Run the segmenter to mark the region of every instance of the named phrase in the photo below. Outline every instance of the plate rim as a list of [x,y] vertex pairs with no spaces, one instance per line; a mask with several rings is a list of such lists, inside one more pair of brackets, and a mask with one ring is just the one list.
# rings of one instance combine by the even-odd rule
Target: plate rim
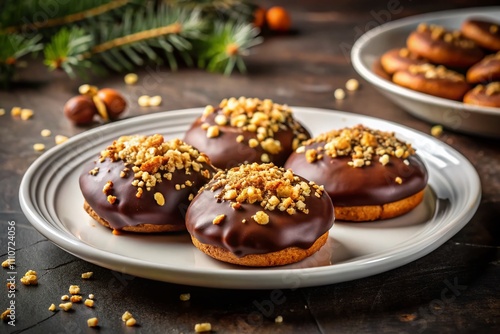
[[368,31],[358,38],[351,49],[351,62],[355,70],[365,79],[377,87],[404,97],[428,104],[432,104],[449,108],[462,110],[479,114],[491,115],[500,117],[500,108],[471,105],[461,102],[438,97],[412,90],[408,88],[397,85],[390,81],[383,79],[366,66],[361,59],[361,54],[368,41],[387,32],[418,24],[426,20],[432,20],[459,17],[465,15],[469,17],[476,15],[490,14],[494,12],[500,13],[500,6],[489,6],[487,7],[478,7],[464,8],[452,10],[446,10],[415,15],[384,23]]
[[[179,281],[170,277],[168,279],[150,276],[141,276],[151,279],[155,279],[168,282],[218,288],[255,289],[299,287],[292,282],[285,284],[270,283],[251,286],[243,286],[230,281],[235,278],[241,279],[249,273],[255,278],[266,278],[270,275],[288,275],[294,273],[311,276],[306,281],[300,282],[300,287],[330,284],[354,279],[341,279],[342,275],[352,275],[353,270],[348,267],[355,267],[354,273],[363,270],[370,270],[370,274],[361,276],[356,278],[371,276],[406,264],[429,253],[441,245],[466,225],[474,215],[480,203],[481,195],[481,188],[479,176],[470,161],[459,152],[448,145],[437,140],[431,136],[401,124],[374,117],[334,110],[305,107],[291,107],[295,112],[304,113],[311,112],[329,114],[335,112],[341,117],[354,117],[382,123],[404,129],[444,147],[456,156],[460,157],[466,168],[472,173],[470,182],[472,186],[471,191],[476,194],[470,208],[454,219],[454,223],[441,228],[441,236],[429,245],[422,240],[417,243],[408,242],[397,248],[400,253],[408,253],[397,262],[393,253],[395,247],[376,253],[383,258],[375,260],[359,259],[342,263],[336,264],[337,279],[330,282],[325,282],[332,270],[332,266],[306,268],[278,269],[254,269],[250,271],[238,269],[224,269],[224,286],[207,281],[205,285],[199,282],[199,278],[219,278],[221,274],[219,269],[177,269],[173,272],[167,269],[166,277],[180,273],[190,275],[191,279]],[[126,267],[131,265],[142,270],[150,270],[150,263],[92,247],[81,241],[66,237],[70,234],[74,237],[67,229],[64,233],[47,222],[47,217],[43,217],[38,214],[34,204],[30,202],[30,185],[37,169],[62,151],[82,140],[101,132],[111,132],[115,129],[125,129],[131,124],[141,122],[145,124],[152,123],[159,118],[174,118],[184,116],[188,114],[197,115],[201,114],[202,108],[191,108],[145,115],[122,120],[95,128],[81,133],[71,138],[64,144],[51,148],[32,163],[24,175],[19,190],[19,198],[22,210],[33,226],[43,235],[59,247],[77,257],[113,270],[118,270],[126,273],[130,270]]]

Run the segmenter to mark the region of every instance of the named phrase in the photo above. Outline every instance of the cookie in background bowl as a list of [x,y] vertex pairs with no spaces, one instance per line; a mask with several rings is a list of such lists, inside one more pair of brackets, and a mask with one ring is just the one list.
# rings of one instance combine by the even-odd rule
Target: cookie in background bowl
[[184,214],[191,200],[202,186],[210,180],[215,171],[207,156],[179,139],[165,140],[160,134],[150,136],[134,135],[120,137],[100,153],[98,157],[84,166],[79,182],[84,199],[84,207],[88,214],[101,224],[114,230],[145,233],[160,232],[185,231]]
[[500,23],[494,22],[487,18],[471,18],[466,20],[462,23],[461,30],[464,36],[472,40],[477,44],[482,47],[491,51],[500,51]]
[[322,134],[307,141],[290,156],[285,166],[301,176],[323,185],[333,201],[336,220],[355,221],[372,221],[386,219],[402,215],[414,209],[422,200],[428,177],[426,167],[411,145],[397,139],[394,133],[371,129],[362,125],[335,130]]
[[394,74],[392,78],[393,82],[401,86],[417,91],[439,97],[454,100],[461,100],[466,92],[470,89],[470,85],[465,81],[465,77],[459,73],[448,69],[443,66],[435,66],[431,64],[425,64],[421,65],[412,65],[406,70],[399,71]]
[[330,229],[333,225],[334,215],[333,207],[329,196],[324,192],[323,187],[296,175],[292,171],[270,164],[254,164],[245,164],[223,171],[219,171],[191,202],[186,215],[186,225],[195,246],[203,252],[217,260],[240,265],[262,267],[283,265],[298,262],[316,252],[326,243]]
[[192,125],[185,135],[184,140],[209,156],[214,166],[224,169],[233,167],[243,163],[272,163],[282,166],[288,157],[302,142],[311,137],[308,132],[294,117],[291,108],[286,105],[276,103],[269,99],[262,100],[257,98],[251,98],[241,97],[237,99],[235,97],[222,100],[218,106],[207,106],[202,114]]
[[429,61],[417,55],[412,53],[406,48],[395,48],[397,49],[392,49],[383,54],[380,60],[382,66],[385,72],[391,75],[398,71],[407,70],[409,66],[414,65],[419,65],[424,64]]
[[464,97],[464,103],[469,104],[478,105],[488,107],[493,107],[500,108],[500,82],[492,82],[485,85],[478,85],[468,92]]
[[443,27],[438,25],[429,25],[425,23],[421,23],[416,30],[411,33],[407,39],[407,48],[414,54],[427,59],[432,63],[446,66],[452,68],[468,68],[482,59],[484,55],[483,51],[477,46],[475,42],[463,36],[460,31],[450,31]]
[[466,78],[468,82],[474,84],[491,82],[500,80],[500,51],[495,54],[489,55],[474,65],[468,70],[466,74]]

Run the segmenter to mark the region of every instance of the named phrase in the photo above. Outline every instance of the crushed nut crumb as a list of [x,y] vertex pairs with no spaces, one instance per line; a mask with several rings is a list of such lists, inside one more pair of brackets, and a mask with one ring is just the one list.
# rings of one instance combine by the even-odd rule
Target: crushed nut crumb
[[86,299],[84,302],[84,305],[91,308],[94,307],[94,300],[90,299]]
[[358,90],[359,86],[359,84],[358,80],[354,79],[350,79],[346,82],[345,86],[348,91],[354,91]]
[[434,125],[431,129],[431,135],[435,137],[438,137],[442,135],[443,131],[443,127],[440,125]]
[[45,145],[42,143],[36,143],[33,145],[33,149],[38,152],[44,151],[45,149]]
[[47,129],[43,129],[42,131],[41,129],[41,136],[44,137],[49,137],[51,134],[51,130]]
[[219,136],[219,127],[216,125],[212,125],[214,126],[209,126],[207,129],[207,138],[214,138]]
[[135,318],[131,317],[133,318],[130,318],[125,322],[126,326],[131,327],[135,326],[137,322]]
[[23,108],[21,111],[20,118],[23,120],[27,120],[31,118],[34,114],[33,110],[31,109]]
[[78,294],[80,294],[80,287],[77,285],[70,285],[69,289],[69,293],[73,295]]
[[396,183],[401,184],[402,184],[403,181],[401,177],[396,177],[395,180]]
[[98,318],[94,317],[95,318],[91,318],[87,320],[87,323],[88,327],[97,327],[98,325]]
[[83,298],[82,297],[81,295],[73,295],[70,297],[70,301],[73,303],[77,303],[81,302]]
[[5,114],[6,113],[4,108],[0,108],[0,116],[4,116]]
[[180,294],[179,299],[182,301],[189,301],[190,299],[190,293],[186,293],[184,294]]
[[27,285],[38,285],[37,275],[36,271],[32,270],[27,271],[25,274],[20,280],[22,284]]
[[11,116],[16,117],[21,115],[21,112],[22,108],[18,107],[13,107],[11,110]]
[[149,102],[149,106],[160,106],[162,102],[162,97],[157,95],[158,96],[154,96],[150,97]]
[[138,79],[138,75],[134,73],[129,73],[124,76],[124,82],[128,85],[133,85],[137,83]]
[[10,266],[15,264],[15,259],[13,258],[10,258],[6,259],[6,260],[1,263],[3,264],[1,264],[3,268],[8,268]]
[[415,74],[415,75],[419,74],[423,76],[428,79],[448,79],[457,82],[465,82],[465,76],[455,71],[447,69],[447,68],[441,65],[436,66],[428,63],[424,64],[414,64],[409,66],[408,70],[411,74]]
[[72,309],[73,304],[70,302],[66,302],[68,303],[63,303],[59,304],[59,308],[66,312]]
[[124,322],[130,319],[131,317],[132,319],[132,315],[129,311],[125,311],[123,315],[122,316],[122,321],[124,321]]
[[211,331],[212,329],[211,323],[198,323],[200,324],[195,324],[195,325],[194,329],[196,333],[205,332]]
[[56,305],[52,303],[49,307],[48,310],[54,312],[56,309]]
[[0,318],[2,321],[6,321],[8,317],[11,313],[11,311],[12,310],[8,309],[7,310],[3,312],[0,316]]
[[344,90],[340,88],[337,88],[334,92],[334,96],[336,100],[344,100],[346,95]]
[[63,295],[62,297],[61,295],[61,300],[64,301],[66,301],[70,299],[71,298],[67,295]]
[[150,97],[146,95],[143,95],[138,98],[138,105],[142,107],[149,107],[150,105]]
[[65,142],[69,139],[67,136],[61,135],[56,135],[54,138],[55,144],[58,145],[59,145]]
[[90,294],[88,295],[89,299],[94,299],[95,298],[94,294]]
[[283,321],[283,317],[281,316],[277,316],[275,319],[275,323],[282,323]]

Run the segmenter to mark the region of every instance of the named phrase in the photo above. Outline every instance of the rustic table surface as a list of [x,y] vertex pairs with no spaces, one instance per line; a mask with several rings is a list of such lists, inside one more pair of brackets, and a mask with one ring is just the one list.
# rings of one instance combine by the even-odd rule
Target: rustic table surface
[[[18,190],[23,175],[31,163],[43,154],[33,150],[33,143],[40,142],[51,148],[56,134],[73,136],[89,128],[72,126],[61,112],[65,101],[76,94],[82,80],[71,80],[61,73],[49,73],[39,65],[31,64],[21,75],[27,82],[8,91],[0,91],[0,107],[8,112],[0,118],[0,260],[7,258],[7,226],[16,222],[15,249],[18,277],[30,268],[38,271],[39,285],[35,287],[18,284],[15,294],[15,327],[0,322],[0,333],[82,333],[95,331],[86,327],[86,320],[95,314],[100,320],[98,331],[105,333],[191,333],[196,323],[210,322],[215,333],[235,333],[430,332],[437,333],[475,332],[500,332],[500,228],[497,220],[500,214],[500,142],[446,130],[439,139],[459,151],[472,162],[481,178],[482,196],[478,211],[464,228],[432,253],[399,268],[374,276],[332,285],[275,291],[269,290],[228,290],[177,285],[130,276],[88,263],[60,249],[31,226],[20,207]],[[226,77],[193,69],[182,69],[176,72],[160,67],[150,67],[136,71],[142,81],[136,86],[124,86],[122,74],[91,79],[91,83],[101,87],[112,87],[122,91],[129,102],[127,117],[216,103],[225,97],[246,95],[268,98],[291,105],[336,109],[391,120],[426,133],[430,132],[431,125],[413,117],[386,99],[355,73],[346,52],[363,31],[385,22],[421,13],[471,6],[469,1],[363,1],[280,1],[291,13],[295,33],[269,37],[246,58],[249,74]],[[91,309],[80,307],[73,312],[49,312],[47,306],[58,301],[69,285],[80,282],[80,273],[94,271],[94,278],[85,282],[85,291],[95,293],[96,307]],[[340,102],[333,99],[333,91],[351,78],[360,79],[361,89]],[[162,107],[143,109],[136,104],[141,94],[160,95],[164,98]],[[10,116],[10,109],[15,106],[34,109],[36,115],[26,122]],[[129,310],[139,322],[137,326],[128,329],[120,319],[123,310]],[[0,300],[0,309],[6,310],[11,299],[4,287]],[[41,138],[40,131],[46,128],[52,131],[52,137]],[[180,302],[179,294],[191,293],[191,301]],[[2,285],[8,281],[7,270],[0,270]],[[484,5],[498,4],[498,1],[477,1]],[[274,323],[277,316],[283,316],[283,323]]]

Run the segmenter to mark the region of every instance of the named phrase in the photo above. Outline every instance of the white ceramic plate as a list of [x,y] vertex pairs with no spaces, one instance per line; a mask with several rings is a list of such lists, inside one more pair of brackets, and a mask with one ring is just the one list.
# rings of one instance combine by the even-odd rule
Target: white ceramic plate
[[335,223],[327,243],[317,254],[297,264],[276,268],[256,269],[224,264],[208,257],[193,246],[187,234],[165,235],[141,235],[127,234],[116,236],[90,218],[82,208],[83,198],[77,184],[83,162],[96,158],[100,151],[120,135],[161,133],[168,138],[182,137],[184,132],[202,109],[192,109],[147,115],[110,124],[85,132],[46,152],[30,166],[21,183],[20,200],[23,211],[35,228],[61,248],[82,259],[113,270],[146,278],[176,283],[210,287],[247,289],[268,288],[293,288],[329,284],[373,275],[405,264],[427,254],[442,244],[462,228],[474,214],[479,204],[481,192],[479,178],[474,168],[462,155],[434,138],[399,125],[378,119],[341,112],[307,108],[294,108],[296,116],[316,135],[328,130],[362,123],[373,128],[395,131],[400,138],[414,144],[429,169],[429,183],[423,203],[408,214],[398,218],[374,223]]
[[500,7],[490,7],[486,8],[472,8],[432,13],[410,17],[384,24],[367,32],[357,40],[352,49],[351,58],[354,69],[365,79],[392,101],[413,115],[429,122],[443,125],[453,130],[485,136],[500,138],[500,108],[493,108],[470,105],[459,102],[436,97],[399,86],[379,76],[372,71],[373,64],[378,61],[382,54],[391,49],[405,46],[407,37],[420,23],[425,22],[444,26],[450,29],[459,29],[461,24],[465,19],[478,16],[492,19],[497,22],[500,15]]

